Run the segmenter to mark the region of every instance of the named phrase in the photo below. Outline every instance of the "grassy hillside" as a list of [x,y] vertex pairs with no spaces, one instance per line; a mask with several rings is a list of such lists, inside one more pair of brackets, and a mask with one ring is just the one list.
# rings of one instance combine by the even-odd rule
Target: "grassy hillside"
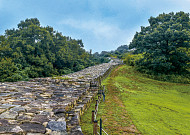
[[[100,112],[99,117],[103,118],[104,128],[111,134],[122,134],[139,133],[151,135],[159,134],[163,135],[184,134],[189,134],[190,132],[190,94],[190,85],[170,83],[153,80],[145,77],[141,74],[133,70],[133,68],[129,66],[124,65],[119,67],[115,69],[107,79],[103,82],[107,89],[106,98],[106,102],[100,104]],[[89,110],[82,118],[82,122],[88,118],[85,116],[93,110]],[[87,124],[86,127],[82,126],[82,130],[87,129]]]

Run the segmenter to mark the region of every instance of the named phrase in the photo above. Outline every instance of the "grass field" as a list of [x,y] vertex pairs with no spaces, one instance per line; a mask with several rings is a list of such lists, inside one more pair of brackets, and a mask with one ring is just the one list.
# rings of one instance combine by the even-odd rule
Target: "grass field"
[[[188,135],[190,134],[190,85],[184,84],[180,84],[163,82],[150,79],[145,77],[141,74],[134,70],[131,66],[122,65],[124,66],[117,67],[103,83],[107,89],[106,98],[106,102],[100,104],[99,113],[98,117],[100,117],[103,119],[104,127],[110,134],[132,134],[159,135],[173,135],[177,134]],[[89,129],[84,133],[90,134],[92,127],[89,126],[88,119],[87,115],[90,115],[94,105],[85,113],[81,120],[82,130]],[[83,124],[86,123],[86,125]]]

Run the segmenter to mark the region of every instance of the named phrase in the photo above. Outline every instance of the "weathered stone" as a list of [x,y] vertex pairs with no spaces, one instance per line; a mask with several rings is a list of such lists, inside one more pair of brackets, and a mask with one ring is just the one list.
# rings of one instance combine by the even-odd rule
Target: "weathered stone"
[[18,113],[14,111],[7,111],[5,112],[1,114],[0,113],[0,118],[5,119],[3,118],[8,119],[15,119],[18,115]]
[[52,94],[50,93],[43,93],[45,94],[40,94],[40,96],[44,98],[48,98],[52,96]]
[[41,110],[33,108],[29,110],[27,110],[27,113],[36,113],[40,111]]
[[39,99],[44,99],[42,96],[36,95],[36,98]]
[[42,125],[45,127],[47,127],[48,122],[44,122]]
[[70,131],[70,135],[83,135],[82,130],[80,126],[77,126],[73,127]]
[[69,134],[71,135],[83,135],[82,131],[77,131],[79,130],[75,131],[74,131]]
[[75,111],[73,110],[69,111],[67,111],[67,115],[70,116],[74,116],[75,115]]
[[0,125],[7,126],[5,125],[9,125],[9,122],[5,119],[0,119]]
[[0,109],[8,109],[12,107],[15,107],[15,105],[9,104],[2,104],[0,107]]
[[50,134],[53,135],[67,135],[69,134],[65,131],[54,131]]
[[0,97],[7,97],[11,95],[10,93],[0,93]]
[[24,132],[35,133],[45,133],[45,127],[43,125],[39,124],[26,122],[26,123],[21,124],[20,126],[23,130]]
[[6,109],[0,109],[0,114],[6,111]]
[[[66,124],[71,134],[81,134],[81,130],[77,127],[80,121],[80,116],[83,112],[89,105],[93,98],[96,94],[99,87],[97,80],[102,78],[108,71],[112,66],[117,65],[117,63],[106,63],[87,68],[81,71],[66,75],[62,78],[70,78],[67,80],[62,79],[42,78],[36,78],[32,80],[27,82],[23,81],[17,82],[10,82],[0,83],[0,122],[0,134],[9,135],[7,134],[16,135],[22,134],[29,135],[39,135],[43,134],[66,135]],[[64,121],[67,120],[67,122]]]
[[73,116],[75,117],[72,117],[70,121],[67,121],[67,125],[70,126],[75,126],[79,125],[79,123],[78,116]]
[[73,111],[78,112],[81,114],[81,108],[74,108],[76,109]]
[[26,113],[24,114],[32,117],[36,116],[35,115],[34,113]]
[[18,125],[20,123],[16,120],[8,120],[8,122],[12,125]]
[[10,133],[11,132],[12,134],[12,130],[17,126],[13,125],[6,126],[8,125],[4,126],[0,126],[0,134]]
[[17,126],[13,128],[11,132],[17,133],[22,132],[24,131],[19,127],[21,126]]
[[31,93],[25,93],[25,96],[29,96],[29,97],[34,95]]
[[63,118],[60,118],[56,121],[65,121],[65,117],[61,117]]
[[47,128],[48,128],[54,131],[66,131],[66,122],[64,121],[50,121],[47,126]]
[[52,134],[52,130],[48,128],[46,128],[46,134]]
[[42,135],[44,134],[38,133],[28,133],[25,135]]
[[17,113],[21,112],[25,112],[25,109],[21,107],[16,107],[9,109],[12,111],[19,112]]
[[43,124],[45,122],[49,122],[49,120],[46,115],[36,115],[32,120],[32,122],[35,122]]
[[6,88],[8,86],[4,85],[0,85],[0,88]]
[[29,103],[29,102],[16,101],[14,102],[13,103],[13,104],[18,105],[24,106],[25,105]]
[[63,108],[57,108],[59,109],[55,109],[53,110],[54,114],[62,113],[66,113],[66,110]]
[[[54,114],[54,113],[50,111],[53,109],[45,109],[45,111],[41,112],[40,111],[40,115],[42,115],[53,116]],[[45,112],[48,111],[50,112]]]
[[28,119],[28,121],[32,119],[32,117],[30,116],[24,115],[20,115],[22,116],[18,116],[17,119],[18,120],[23,121],[27,121]]
[[65,117],[65,113],[59,113],[54,115],[58,116],[56,117]]

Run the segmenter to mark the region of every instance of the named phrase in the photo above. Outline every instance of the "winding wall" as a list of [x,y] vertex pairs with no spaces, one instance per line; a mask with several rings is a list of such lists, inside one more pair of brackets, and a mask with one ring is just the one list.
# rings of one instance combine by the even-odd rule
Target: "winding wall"
[[53,78],[36,78],[30,81],[8,82],[0,83],[0,134],[9,135],[17,134],[24,135],[34,135],[49,134],[53,135],[82,134],[81,129],[79,125],[80,121],[80,116],[89,105],[93,99],[97,92],[99,84],[103,78],[107,76],[113,67],[117,66],[120,63],[105,63],[99,65],[93,66],[85,69],[81,71],[59,77]]

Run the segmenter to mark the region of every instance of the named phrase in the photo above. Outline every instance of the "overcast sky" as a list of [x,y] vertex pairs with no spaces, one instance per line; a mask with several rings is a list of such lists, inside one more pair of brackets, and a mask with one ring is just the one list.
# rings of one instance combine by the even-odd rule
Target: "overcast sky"
[[25,20],[27,18],[38,18],[42,26],[51,26],[57,31],[61,32],[65,36],[69,36],[76,39],[83,39],[84,47],[87,51],[91,49],[94,52],[98,51],[99,52],[106,50],[106,51],[115,50],[118,46],[130,43],[136,31],[140,31],[140,26],[148,26],[148,20],[151,16],[155,17],[164,12],[164,13],[184,11],[184,12],[189,13],[190,11],[190,0],[0,0],[0,34],[4,34],[5,30],[8,29],[17,28],[17,25],[21,20]]

